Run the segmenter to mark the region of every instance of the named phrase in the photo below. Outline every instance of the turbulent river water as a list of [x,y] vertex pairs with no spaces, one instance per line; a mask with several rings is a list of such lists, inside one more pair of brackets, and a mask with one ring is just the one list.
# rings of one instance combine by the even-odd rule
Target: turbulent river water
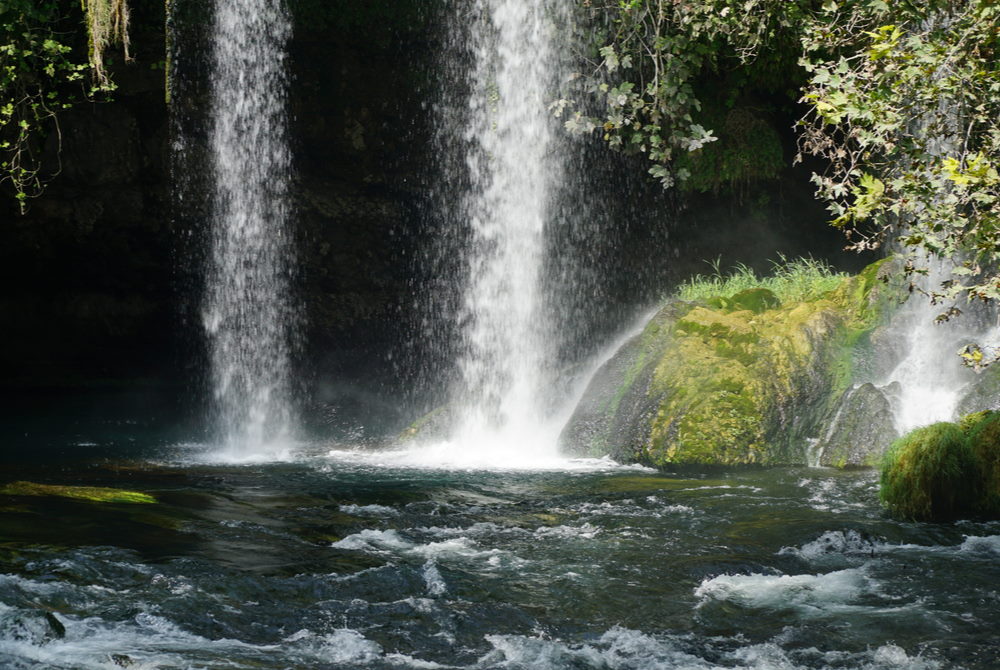
[[325,443],[301,445],[283,463],[213,464],[199,445],[183,446],[140,417],[78,423],[41,417],[8,429],[0,486],[13,479],[127,488],[155,495],[156,505],[99,504],[53,497],[0,496],[0,668],[607,668],[611,669],[996,668],[1000,663],[1000,523],[913,524],[891,521],[879,509],[874,472],[800,468],[664,473],[602,461],[567,461],[548,470],[449,470],[408,466],[399,457]]

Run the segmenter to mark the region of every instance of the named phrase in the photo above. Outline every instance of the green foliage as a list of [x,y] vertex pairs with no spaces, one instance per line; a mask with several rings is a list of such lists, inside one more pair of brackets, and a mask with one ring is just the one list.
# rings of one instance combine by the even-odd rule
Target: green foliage
[[892,514],[909,520],[948,520],[969,513],[973,505],[976,476],[974,458],[965,435],[957,425],[950,423],[937,423],[914,431],[894,442],[887,453],[883,465],[880,482],[880,498]]
[[716,193],[727,190],[744,197],[753,183],[777,178],[786,163],[779,133],[763,117],[760,111],[746,106],[729,107],[709,102],[703,110],[704,125],[717,130],[718,140],[707,144],[697,151],[679,153],[673,161],[677,169],[688,177],[678,185],[684,190]]
[[[766,144],[770,152],[752,161],[746,148],[764,138],[750,133],[761,120],[736,104],[741,92],[753,85],[759,88],[786,87],[798,75],[791,67],[798,52],[798,29],[811,2],[807,0],[701,0],[697,2],[668,2],[664,0],[588,1],[584,4],[598,37],[587,65],[591,69],[577,78],[585,98],[596,101],[596,111],[562,100],[554,106],[558,113],[572,107],[566,126],[570,131],[588,133],[598,131],[609,144],[624,151],[646,154],[654,164],[649,171],[667,187],[695,176],[695,188],[715,188],[721,183],[774,174],[776,144]],[[724,70],[728,81],[721,101],[713,101],[712,107],[732,110],[737,116],[710,127],[717,119],[702,112],[706,96],[697,91],[700,80],[713,73],[718,79]],[[709,151],[708,147],[718,140],[723,148]],[[691,154],[707,153],[703,161]],[[689,153],[686,160],[674,160]],[[723,170],[713,177],[711,170]]]
[[1000,411],[984,411],[964,416],[956,424],[942,423],[916,430],[896,441],[887,454],[882,467],[880,497],[894,515],[915,520],[945,520],[967,515],[1000,518]]
[[813,300],[841,286],[847,275],[836,272],[826,263],[810,258],[789,260],[781,256],[779,261],[772,262],[772,273],[761,278],[748,266],[739,263],[729,274],[723,274],[717,261],[711,264],[714,271],[708,275],[697,275],[678,286],[675,296],[679,299],[692,302],[708,302],[714,299],[727,299],[739,293],[754,289],[765,289],[773,293],[780,303],[793,303]]
[[[48,166],[46,175],[41,164],[45,138],[54,135],[58,154],[61,144],[60,113],[82,101],[99,99],[114,88],[104,71],[103,54],[108,45],[117,40],[127,45],[127,9],[123,0],[93,0],[85,5],[90,40],[90,60],[75,55],[73,36],[80,33],[79,5],[63,0],[6,0],[0,7],[0,184],[10,184],[23,214],[29,198],[41,194],[46,180],[59,172],[58,166]],[[88,70],[95,76],[90,84],[86,76]]]
[[804,25],[802,66],[811,74],[802,99],[812,108],[800,124],[802,152],[826,158],[831,166],[826,174],[814,176],[818,195],[827,201],[836,225],[844,230],[856,250],[876,248],[887,238],[899,239],[910,253],[909,271],[918,271],[924,254],[954,259],[958,265],[952,278],[934,289],[935,296],[949,299],[965,294],[970,300],[1000,298],[1000,68],[1000,8],[994,0],[937,1],[922,3],[887,3],[876,0],[830,1]]

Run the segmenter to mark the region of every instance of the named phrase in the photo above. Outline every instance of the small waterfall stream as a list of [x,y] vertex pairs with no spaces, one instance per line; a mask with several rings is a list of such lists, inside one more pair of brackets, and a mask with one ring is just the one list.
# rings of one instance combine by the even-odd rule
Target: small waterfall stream
[[285,53],[292,26],[283,0],[218,0],[215,9],[211,58],[212,82],[212,115],[209,138],[213,181],[211,235],[203,308],[203,324],[209,340],[212,390],[214,395],[218,437],[225,451],[233,457],[247,457],[275,451],[289,435],[291,423],[289,365],[297,313],[289,291],[289,273],[295,253],[287,228],[290,157],[286,137],[286,92]]

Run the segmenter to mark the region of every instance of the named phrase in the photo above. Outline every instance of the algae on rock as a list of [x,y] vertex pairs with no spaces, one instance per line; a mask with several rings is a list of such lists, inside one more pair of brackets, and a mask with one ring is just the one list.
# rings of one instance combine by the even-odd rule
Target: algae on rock
[[854,379],[854,345],[882,320],[892,302],[881,289],[880,262],[817,297],[783,303],[771,290],[751,289],[729,296],[717,296],[699,303],[669,302],[653,319],[642,334],[630,342],[598,372],[560,439],[566,451],[595,456],[609,454],[617,459],[661,466],[688,464],[738,465],[805,464],[807,439],[816,435]]
[[15,481],[0,488],[0,495],[23,496],[53,496],[94,502],[107,503],[150,504],[158,502],[155,497],[144,493],[105,487],[54,485],[42,484],[24,481]]

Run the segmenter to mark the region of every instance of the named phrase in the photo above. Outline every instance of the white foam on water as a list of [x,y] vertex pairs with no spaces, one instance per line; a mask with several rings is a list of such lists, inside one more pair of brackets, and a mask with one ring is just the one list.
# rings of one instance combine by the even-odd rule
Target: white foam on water
[[803,612],[820,614],[854,602],[863,595],[877,592],[877,584],[861,567],[816,575],[721,575],[704,581],[695,589],[694,594],[699,599],[698,608],[714,601],[727,601],[746,607],[772,610],[795,609]]
[[364,529],[358,533],[352,534],[330,545],[334,548],[352,550],[381,551],[399,551],[408,550],[414,548],[414,543],[404,539],[394,530],[384,530]]
[[375,504],[364,505],[348,504],[340,506],[340,511],[346,514],[357,516],[372,517],[390,517],[399,515],[399,511],[391,507]]
[[299,655],[306,655],[324,663],[337,664],[359,664],[368,665],[381,659],[384,655],[382,647],[356,630],[346,628],[336,630],[332,633],[320,634],[307,630],[301,630],[283,639],[285,645],[291,645]]
[[[494,648],[479,660],[477,668],[543,668],[547,670],[577,670],[581,668],[608,670],[805,670],[818,667],[854,668],[858,670],[936,670],[941,667],[937,662],[910,655],[901,647],[889,644],[862,652],[821,652],[815,649],[787,650],[775,642],[752,644],[738,644],[739,639],[713,638],[709,643],[712,649],[704,654],[706,659],[691,650],[690,637],[680,638],[672,636],[655,635],[615,626],[591,643],[572,643],[544,638],[509,635],[489,635],[485,638]],[[736,641],[736,648],[728,648]]]
[[587,472],[644,471],[654,472],[654,469],[639,465],[622,465],[609,458],[573,458],[541,452],[514,458],[497,443],[486,445],[479,443],[472,445],[451,441],[444,441],[430,444],[416,444],[384,450],[352,449],[332,449],[325,454],[329,461],[352,465],[362,465],[375,468],[457,471],[506,471],[525,472],[548,471]]
[[428,595],[435,597],[441,596],[447,593],[447,585],[436,564],[433,559],[429,559],[425,564],[422,570],[422,574]]
[[959,551],[983,556],[1000,556],[1000,535],[994,535],[992,536],[967,536],[959,547]]
[[419,557],[432,561],[448,559],[470,560],[487,564],[492,567],[524,565],[525,561],[504,550],[496,549],[480,549],[473,538],[462,535],[436,542],[420,543],[404,539],[396,530],[380,530],[367,529],[330,544],[332,548]]

